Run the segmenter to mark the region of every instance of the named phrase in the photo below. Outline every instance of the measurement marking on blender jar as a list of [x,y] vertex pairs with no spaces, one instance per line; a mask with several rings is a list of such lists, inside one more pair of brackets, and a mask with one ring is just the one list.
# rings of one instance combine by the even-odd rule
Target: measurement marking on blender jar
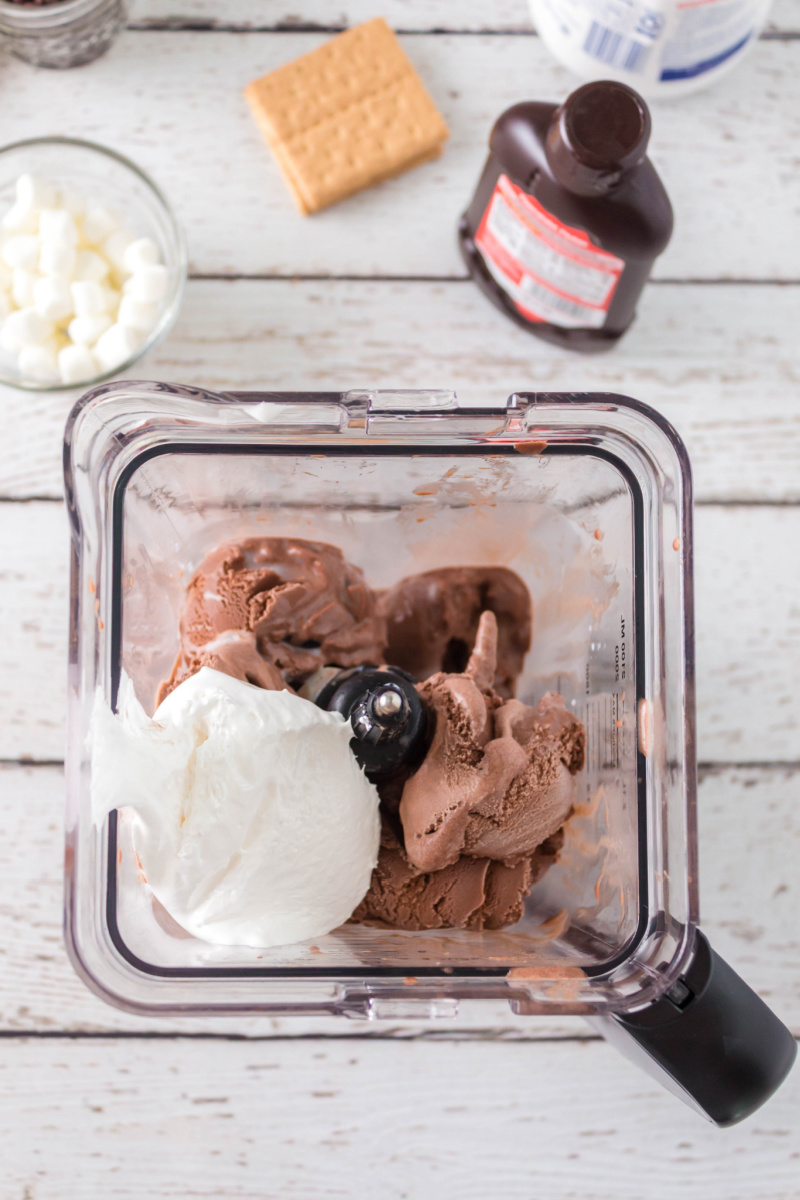
[[583,707],[581,718],[587,729],[588,778],[596,777],[599,773],[618,770],[621,762],[620,737],[624,707],[619,691],[598,693],[588,698]]
[[582,706],[581,718],[587,728],[588,778],[595,778],[603,772],[619,771],[622,760],[622,746],[625,725],[626,701],[625,684],[629,677],[630,665],[628,654],[628,617],[619,615],[619,640],[613,645],[613,685],[609,687],[610,680],[611,660],[606,668],[606,690],[592,693],[592,663],[587,662],[585,672],[585,698]]

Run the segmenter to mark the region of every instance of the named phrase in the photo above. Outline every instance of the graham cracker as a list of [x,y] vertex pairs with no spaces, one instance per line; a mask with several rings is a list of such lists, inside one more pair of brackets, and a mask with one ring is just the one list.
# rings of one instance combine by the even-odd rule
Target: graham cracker
[[342,33],[324,45],[250,84],[244,92],[257,122],[275,156],[301,213],[314,213],[357,191],[439,155],[449,130],[392,31],[381,17]]

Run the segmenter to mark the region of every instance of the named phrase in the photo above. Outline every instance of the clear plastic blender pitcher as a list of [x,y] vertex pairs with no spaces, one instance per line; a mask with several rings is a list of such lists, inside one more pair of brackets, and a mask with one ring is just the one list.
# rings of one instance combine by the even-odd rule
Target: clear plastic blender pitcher
[[[68,767],[66,937],[74,964],[87,983],[111,1003],[144,1013],[327,1014],[366,1018],[455,1016],[460,999],[506,999],[518,1014],[588,1014],[639,1053],[696,1107],[722,1125],[745,1117],[779,1085],[794,1059],[794,1040],[763,1003],[713,952],[698,929],[695,803],[691,484],[685,449],[665,419],[633,400],[611,395],[517,394],[463,410],[447,392],[215,393],[167,384],[122,382],[88,392],[71,413],[65,437],[65,474],[72,538]],[[90,718],[97,688],[112,707],[123,670],[149,713],[178,650],[178,622],[187,582],[206,554],[223,542],[254,536],[292,536],[333,543],[380,589],[414,572],[445,566],[507,566],[521,575],[534,601],[534,634],[516,695],[529,704],[554,689],[587,726],[587,760],[559,859],[531,889],[521,921],[506,929],[406,931],[347,923],[314,943],[260,950],[208,944],[187,934],[161,909],[138,872],[124,809],[97,829],[91,812]]]

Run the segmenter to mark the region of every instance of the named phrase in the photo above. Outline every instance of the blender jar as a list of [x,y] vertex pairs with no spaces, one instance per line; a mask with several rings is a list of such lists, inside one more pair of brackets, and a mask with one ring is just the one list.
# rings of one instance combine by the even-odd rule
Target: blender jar
[[[759,999],[714,953],[697,928],[691,489],[686,451],[666,420],[636,401],[612,395],[517,394],[482,408],[461,409],[448,392],[217,393],[165,384],[122,382],[91,390],[74,408],[65,435],[65,477],[72,538],[65,936],[75,966],[88,985],[110,1002],[140,1013],[325,1013],[356,1017],[455,1016],[460,998],[505,998],[519,1014],[578,1013],[596,1017],[615,1041],[623,1038],[695,1106],[721,1125],[743,1118],[773,1092],[792,1065],[795,1041]],[[507,566],[521,575],[534,601],[534,633],[516,695],[527,704],[557,690],[587,729],[587,760],[559,859],[531,889],[521,921],[503,930],[400,930],[347,923],[316,942],[266,949],[212,945],[186,934],[156,902],[138,871],[125,810],[113,812],[101,830],[93,824],[91,804],[91,711],[97,695],[113,708],[123,670],[149,714],[174,662],[186,583],[208,552],[225,542],[267,534],[334,543],[380,589],[418,571],[445,566]]]

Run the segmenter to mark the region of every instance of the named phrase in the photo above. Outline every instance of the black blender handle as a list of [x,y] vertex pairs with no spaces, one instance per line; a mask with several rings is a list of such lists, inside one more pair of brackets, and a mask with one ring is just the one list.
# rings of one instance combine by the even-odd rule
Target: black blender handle
[[601,1018],[597,1023],[607,1038],[661,1080],[672,1091],[719,1127],[731,1126],[751,1115],[775,1092],[787,1076],[797,1056],[797,1044],[791,1033],[741,977],[715,952],[699,929],[695,935],[694,957],[684,973],[660,999],[640,1012]]

